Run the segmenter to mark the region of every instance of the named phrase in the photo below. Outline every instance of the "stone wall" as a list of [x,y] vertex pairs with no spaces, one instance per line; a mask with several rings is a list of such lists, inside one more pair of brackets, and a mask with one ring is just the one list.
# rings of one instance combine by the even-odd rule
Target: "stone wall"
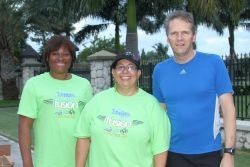
[[91,86],[92,84],[94,94],[111,87],[111,71],[110,67],[115,57],[115,54],[104,50],[101,51],[96,53],[88,57],[88,61],[90,62],[91,78]]
[[[236,148],[239,149],[250,149],[250,121],[245,121],[237,120],[236,124],[237,124],[236,141]],[[222,127],[222,136],[224,142],[224,130]]]
[[94,94],[95,94],[110,87],[111,86],[110,75],[110,64],[113,62],[111,61],[95,61],[90,63],[91,71],[91,82],[93,89]]
[[22,81],[19,86],[19,90],[22,90],[24,85],[28,79],[34,76],[35,71],[39,71],[41,67],[41,63],[36,60],[38,59],[32,58],[24,58],[23,61],[22,66],[21,64],[22,70]]

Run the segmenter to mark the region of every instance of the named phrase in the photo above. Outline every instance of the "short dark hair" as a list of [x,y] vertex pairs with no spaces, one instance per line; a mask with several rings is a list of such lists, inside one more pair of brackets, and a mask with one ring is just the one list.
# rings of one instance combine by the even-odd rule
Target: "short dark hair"
[[174,11],[173,13],[171,13],[166,17],[164,25],[165,25],[165,29],[167,36],[169,32],[169,25],[172,20],[177,19],[177,18],[189,23],[191,23],[192,27],[192,30],[193,34],[196,34],[196,26],[194,20],[193,14],[189,12],[182,10],[178,10]]
[[64,47],[68,49],[72,58],[72,61],[70,66],[69,71],[71,70],[74,62],[75,62],[76,58],[76,46],[72,43],[68,37],[60,35],[54,35],[47,41],[44,49],[43,60],[46,64],[48,70],[50,69],[49,65],[47,61],[47,58],[49,58],[50,54],[55,51],[59,49],[60,47]]

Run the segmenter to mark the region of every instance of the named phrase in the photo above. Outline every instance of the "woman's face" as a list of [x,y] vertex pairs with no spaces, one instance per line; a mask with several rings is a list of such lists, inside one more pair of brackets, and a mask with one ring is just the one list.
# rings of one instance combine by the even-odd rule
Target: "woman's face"
[[72,56],[68,49],[64,47],[60,47],[58,50],[51,52],[49,56],[47,57],[47,61],[49,65],[50,70],[50,74],[55,78],[62,78],[59,76],[63,76],[67,74],[71,65],[72,60]]
[[112,73],[117,85],[116,84],[117,88],[129,88],[129,89],[133,88],[137,88],[137,82],[141,74],[141,71],[137,69],[136,65],[133,63],[125,59],[123,59],[118,61],[115,68],[113,70],[112,68]]

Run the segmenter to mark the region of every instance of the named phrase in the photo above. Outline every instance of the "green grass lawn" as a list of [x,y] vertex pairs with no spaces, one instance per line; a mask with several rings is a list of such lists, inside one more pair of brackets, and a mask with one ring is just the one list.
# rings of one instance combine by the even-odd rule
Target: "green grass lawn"
[[3,107],[17,107],[19,103],[19,100],[0,100],[0,108]]
[[235,167],[250,167],[250,150],[236,150],[235,165]]
[[[18,137],[17,136],[17,126],[18,122],[17,107],[5,107],[1,108],[0,106],[0,134],[4,135],[12,139],[17,141]],[[250,150],[238,150],[236,151],[235,162],[235,167],[250,167]]]
[[17,130],[18,122],[17,107],[8,107],[10,108],[5,107],[4,108],[0,108],[0,134],[1,134],[10,138],[17,141],[17,136],[18,128]]

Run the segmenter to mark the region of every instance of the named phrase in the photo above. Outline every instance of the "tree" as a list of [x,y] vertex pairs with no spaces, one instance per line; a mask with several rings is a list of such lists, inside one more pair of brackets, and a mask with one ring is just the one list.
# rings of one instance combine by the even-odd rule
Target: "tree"
[[120,42],[119,37],[120,39],[120,33],[119,33],[121,24],[122,25],[125,24],[125,18],[123,14],[122,14],[124,10],[124,6],[122,5],[121,1],[113,0],[109,0],[109,2],[104,4],[103,5],[99,7],[98,11],[92,10],[94,11],[89,13],[89,15],[92,17],[101,19],[104,23],[99,24],[95,25],[88,25],[84,27],[76,34],[76,38],[75,38],[78,43],[82,42],[85,38],[87,38],[91,35],[96,35],[107,28],[109,24],[114,24],[115,26],[115,50],[116,52],[120,52],[121,50]]
[[[137,27],[138,25],[144,30],[149,33],[153,33],[158,31],[160,28],[165,18],[165,12],[171,9],[175,8],[179,1],[178,0],[174,1],[168,0],[170,1],[162,1],[158,0],[152,1],[142,1],[128,0],[127,19],[127,24],[126,45],[126,51],[130,51],[131,52],[135,55],[139,56],[138,45]],[[138,10],[138,14],[137,16],[137,12]],[[139,24],[137,22],[138,20]]]
[[156,53],[157,53],[157,57],[166,57],[164,58],[169,57],[167,54],[168,50],[168,46],[166,45],[165,47],[162,43],[158,43],[154,45],[153,48],[154,48]]
[[137,27],[136,10],[136,5],[135,0],[128,0],[127,15],[127,25],[126,42],[126,51],[132,52],[132,53],[138,57],[139,57],[138,44]]
[[0,48],[1,72],[2,90],[4,99],[18,99],[19,94],[18,89],[16,83],[16,71],[15,73],[16,67],[17,59],[16,55],[20,54],[22,46],[24,46],[25,40],[27,36],[25,32],[25,22],[23,16],[22,18],[23,12],[21,9],[19,1],[15,0],[0,0],[0,16],[1,14],[0,21]]
[[242,22],[250,19],[250,4],[248,0],[189,0],[186,6],[186,9],[194,14],[197,24],[205,24],[209,27],[211,27],[214,29],[221,35],[223,34],[223,30],[226,26],[227,27],[229,32],[229,39],[228,37],[230,49],[229,53],[231,58],[232,59],[236,59],[236,56],[234,46],[234,32],[235,30],[240,24]]
[[47,40],[52,34],[63,34],[69,37],[73,36],[71,32],[74,30],[73,23],[75,23],[78,19],[78,14],[82,12],[75,12],[73,11],[74,7],[73,4],[70,4],[70,1],[64,0],[60,1],[54,0],[24,0],[24,7],[26,12],[25,14],[27,19],[26,23],[28,26],[28,31],[34,33],[34,37],[30,39],[36,42],[44,44]]
[[[128,34],[126,47],[128,51],[135,52],[138,54],[138,38],[136,34],[134,37],[134,33],[137,33],[137,25],[148,33],[153,33],[157,31],[161,26],[165,17],[164,12],[171,9],[176,6],[180,0],[170,0],[166,1],[156,0],[155,1],[141,0],[136,1],[134,0],[98,0],[94,1],[90,0],[67,0],[69,1],[64,0],[60,1],[54,0],[26,0],[26,2],[30,2],[36,8],[30,7],[31,11],[36,11],[30,13],[38,13],[33,16],[31,20],[37,25],[45,25],[40,28],[46,28],[44,30],[48,31],[48,28],[52,28],[52,25],[62,25],[58,27],[64,27],[63,24],[58,23],[68,23],[65,25],[71,25],[70,23],[80,19],[87,16],[91,16],[95,18],[99,18],[107,22],[106,23],[95,25],[89,25],[83,28],[76,36],[76,41],[80,42],[86,38],[90,35],[96,35],[101,31],[107,28],[108,24],[112,23],[115,24],[115,41],[116,51],[119,52],[119,27],[124,24],[128,24],[128,30],[127,34]],[[66,26],[64,29],[67,35],[71,26]],[[55,32],[55,26],[53,26],[54,33],[62,32],[57,28]],[[132,18],[135,22],[130,22]],[[132,30],[132,25],[135,30]],[[53,18],[52,15],[56,15]]]
[[[131,51],[134,55],[139,56],[138,45],[137,26],[139,25],[142,29],[149,33],[153,33],[157,31],[161,26],[165,17],[165,12],[174,9],[178,6],[179,0],[173,1],[172,0],[166,1],[157,0],[153,1],[149,1],[143,0],[139,1],[131,0],[127,0],[128,4],[127,5],[127,23],[126,44],[126,51]],[[138,24],[137,21],[141,22]]]
[[[116,25],[115,34],[115,38],[116,44],[119,43],[119,26],[127,24],[126,47],[126,51],[135,52],[138,56],[138,43],[137,30],[137,26],[144,30],[148,33],[153,33],[158,31],[162,25],[165,16],[164,12],[176,7],[180,0],[171,0],[165,1],[157,0],[153,1],[143,0],[120,0],[122,1],[114,0],[101,0],[97,1],[83,0],[79,0],[89,8],[93,10],[90,15],[104,20],[112,23]],[[98,33],[107,27],[106,23],[105,26],[101,25],[86,26],[84,29],[88,31],[82,31],[76,36],[82,41],[86,36],[85,34],[88,32],[93,32],[94,35]],[[81,6],[85,8],[87,7]]]
[[[111,52],[115,52],[116,51],[115,44],[115,38],[98,38],[96,35],[93,40],[91,42],[90,46],[85,46],[85,47],[81,53],[77,56],[77,60],[81,62],[82,61],[86,61],[86,60],[88,56],[97,52],[101,50],[106,50]],[[125,47],[123,43],[121,46],[121,51],[124,51],[125,49]]]
[[148,51],[146,54],[144,50],[142,51],[145,53],[141,54],[141,63],[145,65],[146,64],[151,63],[156,64],[161,61],[166,59],[169,58],[169,55],[167,54],[168,48],[167,44],[165,47],[162,43],[158,43],[153,46],[154,50],[152,51]]

